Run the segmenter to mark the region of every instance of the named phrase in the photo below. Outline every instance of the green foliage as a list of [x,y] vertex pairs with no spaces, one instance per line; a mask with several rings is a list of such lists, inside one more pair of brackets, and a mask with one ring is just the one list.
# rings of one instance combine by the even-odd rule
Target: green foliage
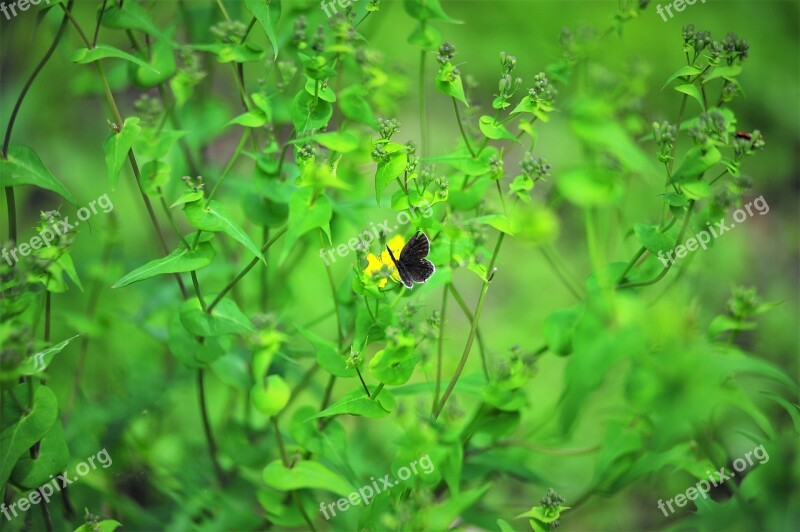
[[[560,48],[536,45],[554,19],[538,17],[549,8],[573,17],[572,7],[525,6],[541,31],[518,34],[503,26],[504,40],[520,57],[502,51],[486,72],[498,7],[404,0],[401,8],[377,0],[321,5],[282,1],[129,2],[69,3],[40,14],[54,46],[25,84],[7,130],[0,171],[5,203],[2,250],[17,253],[0,261],[0,474],[7,501],[19,499],[107,446],[115,461],[80,477],[66,494],[10,525],[34,529],[375,530],[519,530],[552,531],[563,520],[569,529],[637,529],[661,519],[655,502],[694,484],[756,444],[775,455],[669,519],[678,528],[786,528],[798,499],[790,486],[800,415],[789,335],[798,306],[769,260],[753,261],[738,237],[764,253],[779,201],[767,219],[770,182],[747,176],[766,143],[759,129],[742,130],[760,117],[768,89],[749,76],[749,42],[732,33],[720,40],[689,25],[653,50],[623,34],[623,28],[649,32],[647,1],[621,1],[609,25],[561,31]],[[738,209],[757,221],[676,261],[661,259]],[[418,259],[407,244],[418,231],[427,237],[433,276],[407,289],[397,272]],[[119,208],[83,217],[76,197],[99,197],[110,189]],[[39,141],[39,118],[69,150]],[[626,63],[641,55],[665,82],[661,94],[642,63]],[[34,108],[39,92],[71,106]],[[474,42],[449,26],[469,19]],[[764,52],[755,73],[769,71],[774,61]],[[60,81],[57,91],[37,78],[41,71]],[[740,100],[745,85],[756,94],[757,106]],[[795,254],[786,237],[777,265]],[[112,133],[100,144],[104,111]],[[70,506],[86,508],[82,524]],[[653,517],[638,508],[651,499]],[[613,510],[599,498],[614,496]]]

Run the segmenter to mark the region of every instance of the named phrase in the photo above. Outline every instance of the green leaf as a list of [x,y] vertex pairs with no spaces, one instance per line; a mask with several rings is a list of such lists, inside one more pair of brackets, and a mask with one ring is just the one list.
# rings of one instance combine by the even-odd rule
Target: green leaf
[[419,23],[408,38],[407,42],[410,44],[415,45],[421,49],[427,51],[436,51],[443,40],[441,32],[434,25],[426,24],[423,20]]
[[333,343],[327,341],[302,327],[298,325],[296,327],[299,333],[309,341],[315,347],[315,355],[317,363],[326,371],[332,375],[342,378],[348,378],[357,376],[355,368],[347,368],[345,364],[347,358],[341,354]]
[[466,490],[458,494],[454,494],[444,502],[436,505],[429,506],[427,510],[429,518],[427,525],[428,530],[445,530],[449,529],[454,520],[466,510],[477,503],[491,487],[490,483],[472,489]]
[[86,64],[106,58],[120,58],[138,65],[143,68],[151,70],[158,74],[159,72],[146,62],[141,59],[109,45],[99,44],[92,49],[86,48],[81,48],[73,52],[70,59],[73,63]]
[[[200,301],[196,298],[192,298],[182,304],[180,312],[180,319],[185,328],[193,334],[205,337],[214,337],[229,334],[240,334],[252,332],[255,330],[249,318],[241,312],[237,305],[232,299],[224,298],[215,306],[210,314],[203,311]],[[208,302],[213,301],[214,295],[207,295]]]
[[722,77],[724,79],[733,81],[735,77],[739,75],[742,71],[742,65],[726,65],[716,67],[708,74],[703,78],[703,84],[714,79]]
[[212,244],[208,242],[200,242],[196,249],[192,250],[181,244],[167,256],[149,262],[127,274],[114,284],[111,288],[121,288],[140,281],[160,275],[194,271],[208,266],[214,259],[216,252]]
[[122,526],[120,522],[113,520],[103,520],[91,525],[85,523],[83,524],[77,528],[76,528],[74,532],[114,532],[118,528]]
[[[396,401],[393,395],[386,389],[382,390],[376,399],[372,399],[366,396],[365,392],[361,386],[353,389],[332,405],[311,418],[312,419],[346,414],[371,418],[377,418],[384,417],[393,411],[396,405]],[[371,392],[374,396],[374,387],[372,387]]]
[[680,77],[686,77],[700,74],[703,70],[698,67],[693,65],[686,65],[673,72],[664,84],[662,90],[668,86],[671,82]]
[[636,223],[634,226],[634,233],[641,244],[654,255],[658,255],[659,252],[666,252],[672,249],[674,245],[673,240],[663,233],[659,231],[659,226],[657,225]]
[[197,44],[186,46],[191,49],[212,53],[216,55],[219,62],[224,63],[232,63],[230,62],[240,63],[259,62],[263,61],[265,55],[264,50],[250,44],[246,43],[241,45],[223,44]]
[[310,77],[308,77],[305,87],[306,92],[313,97],[316,91],[318,98],[331,103],[336,101],[336,96],[332,88],[328,86],[323,87],[321,82]]
[[403,174],[407,166],[408,160],[406,151],[398,151],[393,153],[388,154],[387,159],[378,163],[375,178],[375,184],[376,202],[380,206],[380,195],[389,183]]
[[288,402],[291,395],[291,389],[278,374],[268,376],[264,382],[257,382],[251,391],[251,400],[256,409],[263,414],[270,417],[275,416],[281,412]]
[[377,122],[373,114],[369,104],[366,100],[368,94],[366,89],[362,85],[354,84],[344,89],[339,95],[339,99],[338,104],[344,116],[348,119],[368,126],[374,129],[377,127]]
[[217,232],[223,232],[240,243],[255,256],[265,262],[265,260],[259,247],[250,238],[247,234],[234,220],[223,204],[215,200],[210,200],[209,202],[199,201],[186,204],[184,211],[188,220],[197,228],[204,231]]
[[230,120],[225,126],[228,126],[236,124],[251,128],[258,128],[263,126],[269,121],[265,113],[258,111],[248,111]]
[[147,12],[138,2],[126,2],[121,10],[113,1],[103,14],[102,25],[109,28],[141,31],[157,37],[162,35],[162,31],[156,26]]
[[12,471],[11,480],[26,489],[33,489],[50,481],[51,477],[65,470],[69,457],[69,451],[64,431],[60,422],[56,422],[48,433],[40,440],[38,456],[34,458],[24,452]]
[[279,261],[283,261],[300,237],[314,229],[320,228],[327,234],[330,241],[330,233],[329,222],[332,216],[332,207],[329,199],[322,193],[318,194],[313,204],[314,192],[311,187],[299,188],[292,194],[289,204],[288,230],[284,238],[284,242]]
[[512,236],[518,232],[518,229],[511,218],[505,215],[497,214],[492,214],[474,218],[472,221],[475,222],[489,225],[497,230]]
[[468,107],[470,107],[466,99],[463,87],[463,83],[460,75],[453,72],[455,68],[451,63],[446,63],[440,67],[435,78],[435,85],[437,89],[444,94],[452,97],[461,102]]
[[399,385],[404,384],[410,379],[416,366],[420,359],[414,352],[414,338],[410,336],[401,336],[396,343],[391,344],[376,353],[369,364],[370,373],[382,383],[390,385]]
[[142,187],[146,194],[157,197],[159,193],[158,189],[166,185],[169,181],[171,170],[170,165],[162,161],[156,160],[146,162],[142,167],[141,171]]
[[506,139],[518,142],[518,139],[503,125],[495,121],[493,117],[486,115],[480,117],[479,122],[479,127],[484,136],[490,139]]
[[145,88],[149,88],[154,87],[170,79],[177,71],[177,65],[173,48],[172,39],[174,31],[171,27],[162,37],[157,38],[152,46],[152,49],[149,68],[140,67],[136,70],[135,77],[135,81],[138,86]]
[[673,172],[671,182],[675,183],[679,182],[699,179],[709,169],[721,161],[722,155],[716,147],[711,145],[699,145],[691,148],[686,154],[677,169]]
[[326,125],[332,116],[332,107],[330,103],[322,99],[317,99],[315,103],[314,97],[304,90],[300,90],[294,98],[291,105],[291,116],[296,132],[319,129]]
[[581,313],[581,308],[571,308],[569,309],[561,309],[551,312],[545,319],[543,325],[543,333],[548,349],[555,354],[563,356],[572,353],[572,340],[575,330],[576,325]]
[[25,185],[32,185],[55,192],[61,196],[74,206],[78,203],[67,188],[49,171],[35,151],[27,146],[17,145],[9,145],[8,160],[0,159],[0,186],[11,187]]
[[[17,461],[38,441],[48,434],[57,420],[58,414],[58,402],[55,395],[49,387],[39,386],[35,389],[31,411],[27,414],[23,414],[18,421],[4,428],[0,436],[0,485],[5,486]],[[6,393],[14,393],[23,387],[12,389]],[[5,400],[11,402],[10,397]]]
[[34,354],[25,359],[19,367],[19,375],[29,376],[44,371],[49,365],[55,355],[63,350],[69,343],[81,334],[78,334],[59,343]]
[[699,180],[698,181],[686,182],[681,182],[680,187],[685,196],[690,199],[700,199],[711,195],[711,187],[709,183],[705,181]]
[[272,47],[274,52],[273,59],[277,59],[278,51],[278,39],[275,30],[275,25],[280,17],[281,11],[281,0],[245,0],[244,4],[246,9],[254,16],[266,34]]
[[347,132],[331,132],[318,135],[313,139],[319,144],[333,151],[341,153],[347,153],[356,150],[358,147],[359,142],[357,137],[351,133]]
[[108,182],[112,189],[116,188],[118,181],[120,172],[123,166],[128,159],[128,154],[135,139],[141,133],[142,129],[139,124],[140,120],[136,117],[130,117],[125,120],[123,125],[119,132],[112,133],[104,142],[103,146],[105,154],[105,159],[108,172]]
[[583,207],[598,205],[605,205],[614,203],[621,198],[623,190],[618,175],[611,171],[586,167],[581,167],[564,172],[555,183],[562,195],[573,204]]
[[345,497],[356,490],[346,479],[316,461],[303,460],[295,464],[292,468],[287,468],[279,459],[267,465],[263,471],[262,479],[271,488],[282,491],[292,491],[300,489],[316,489],[331,492]]
[[696,85],[690,84],[684,84],[673,87],[675,90],[691,97],[697,101],[700,104],[701,108],[706,109],[703,101],[702,96],[699,90]]
[[407,13],[413,18],[421,21],[434,20],[438,20],[455,24],[461,24],[462,22],[447,15],[440,4],[440,0],[404,0],[404,7]]

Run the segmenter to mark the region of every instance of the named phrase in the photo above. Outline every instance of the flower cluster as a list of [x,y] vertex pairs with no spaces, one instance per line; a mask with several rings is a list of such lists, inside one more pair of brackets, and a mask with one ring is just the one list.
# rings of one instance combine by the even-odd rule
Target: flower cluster
[[539,72],[534,78],[534,85],[529,90],[529,94],[531,99],[539,103],[543,103],[551,106],[557,95],[557,91],[544,72]]

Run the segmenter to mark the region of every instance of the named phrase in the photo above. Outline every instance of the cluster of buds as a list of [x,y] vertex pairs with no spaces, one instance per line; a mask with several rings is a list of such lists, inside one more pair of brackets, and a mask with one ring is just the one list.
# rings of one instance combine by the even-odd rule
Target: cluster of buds
[[545,508],[549,509],[558,507],[563,505],[565,501],[558,493],[558,492],[551,488],[548,488],[545,496],[543,496],[539,503]]
[[658,157],[660,162],[665,163],[669,161],[671,152],[676,139],[677,127],[666,121],[662,121],[661,123],[655,122],[652,124],[653,130],[653,137],[659,149]]
[[398,131],[400,126],[400,122],[396,118],[388,119],[378,118],[379,133],[382,139],[390,140],[393,135]]
[[311,45],[311,49],[318,54],[323,52],[325,48],[325,31],[322,25],[318,26]]
[[294,77],[296,75],[298,68],[292,61],[278,61],[277,66],[280,77],[276,84],[278,89],[282,91]]
[[388,265],[382,264],[380,268],[372,272],[372,281],[379,284],[382,280],[386,279],[387,280],[391,278],[392,272]]
[[305,16],[298,16],[295,20],[292,37],[292,43],[295,48],[302,50],[307,47],[306,34],[307,24],[307,20]]
[[134,108],[141,119],[143,123],[151,125],[157,124],[164,110],[162,103],[159,99],[153,97],[148,94],[143,94],[134,102]]
[[741,159],[747,155],[751,155],[756,151],[760,151],[764,149],[765,145],[765,141],[762,134],[759,130],[755,130],[751,133],[741,132],[737,133],[733,143],[734,152],[737,159]]
[[407,159],[406,172],[412,174],[416,169],[418,165],[418,158],[416,155],[416,146],[413,141],[409,140],[406,144],[407,150]]
[[193,192],[203,191],[205,188],[204,180],[202,176],[198,176],[195,178],[188,176],[183,176],[182,179],[188,188],[192,189]]
[[206,77],[207,72],[202,69],[202,63],[199,55],[195,52],[187,47],[180,47],[179,52],[180,70],[192,83],[196,84]]
[[751,317],[757,314],[761,303],[755,288],[750,288],[735,286],[732,290],[732,297],[728,300],[727,305],[730,315],[737,319],[742,319]]
[[710,138],[723,141],[727,130],[727,123],[724,115],[718,111],[714,110],[709,113],[702,113],[697,125],[689,129],[688,133],[694,139],[697,144],[703,144]]
[[420,179],[422,183],[424,188],[425,188],[436,179],[437,179],[435,175],[436,169],[435,165],[425,164],[420,172]]
[[413,331],[414,327],[414,318],[419,309],[417,305],[413,303],[408,303],[398,318],[398,321],[402,330],[405,332],[409,332]]
[[522,161],[520,163],[520,167],[523,173],[534,181],[534,182],[540,179],[544,179],[548,174],[551,166],[545,159],[539,157],[533,156],[530,152],[526,152],[523,157]]
[[448,41],[446,41],[440,45],[438,50],[437,59],[441,64],[445,64],[450,62],[454,58],[456,51],[456,49],[454,45]]
[[246,25],[239,21],[231,20],[225,20],[219,22],[212,26],[210,31],[217,41],[226,44],[240,44],[247,31]]
[[360,367],[363,361],[363,355],[360,351],[356,351],[352,346],[350,353],[345,362],[346,368],[350,369],[352,368],[356,368]]
[[313,158],[317,155],[317,151],[315,145],[311,143],[304,143],[297,152],[297,156],[299,160],[306,161]]
[[529,90],[529,94],[532,100],[549,105],[553,103],[557,94],[557,91],[544,72],[539,72],[534,78],[534,85]]
[[502,178],[504,169],[504,164],[503,159],[497,156],[492,156],[489,161],[490,169],[490,174],[493,179],[498,179]]
[[735,33],[728,33],[722,44],[722,46],[728,55],[728,60],[729,64],[733,63],[736,59],[742,60],[748,58],[749,44],[747,40],[743,38],[739,38]]
[[447,198],[448,194],[449,186],[449,180],[443,177],[436,177],[433,181],[437,188],[437,193],[440,198]]
[[736,84],[728,81],[726,81],[723,87],[721,94],[721,102],[726,103],[732,101],[738,91]]
[[371,153],[371,156],[374,161],[379,163],[388,160],[389,155],[383,147],[379,145],[374,148]]

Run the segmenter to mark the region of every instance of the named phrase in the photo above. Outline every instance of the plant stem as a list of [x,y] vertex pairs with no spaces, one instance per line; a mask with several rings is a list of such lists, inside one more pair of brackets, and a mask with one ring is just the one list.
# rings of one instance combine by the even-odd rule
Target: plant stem
[[[618,284],[616,288],[620,289],[640,287],[654,284],[661,280],[669,271],[674,263],[675,262],[670,262],[664,268],[655,278],[648,281],[637,282],[633,283]],[[678,237],[677,242],[682,242],[689,224],[695,202],[695,200],[690,200],[684,220]]]
[[224,473],[218,461],[217,452],[217,446],[212,432],[208,414],[204,383],[204,369],[200,368],[197,373],[198,378],[197,382],[198,386],[200,406],[204,431],[209,451],[217,480],[221,487],[225,482]]
[[358,367],[356,367],[356,372],[359,378],[363,388],[364,389],[367,396],[367,397],[371,397],[371,395],[368,387],[365,382],[361,373]]
[[437,369],[434,396],[432,407],[432,414],[434,414],[439,401],[442,375],[443,351],[444,328],[447,306],[447,296],[450,284],[444,286],[442,294],[442,301],[440,315],[440,323],[438,335],[437,358]]
[[378,396],[384,387],[384,383],[378,383],[380,384],[376,387],[375,391],[370,398],[372,400],[376,400]]
[[[206,309],[206,312],[210,314],[213,309],[232,288],[258,263],[259,258],[255,257],[234,279],[229,282]],[[278,239],[286,233],[288,227],[285,227],[280,230],[266,243],[262,246],[261,250],[262,254],[268,250],[274,243]]]
[[579,300],[583,298],[583,291],[580,283],[571,271],[567,268],[566,263],[555,247],[548,244],[543,244],[540,249],[542,254],[551,266],[556,274],[573,295]]
[[426,54],[424,50],[420,50],[420,56],[419,79],[419,87],[418,91],[419,97],[419,112],[421,143],[420,154],[420,158],[423,158],[428,152],[428,143],[427,120],[426,106],[425,87],[425,68]]
[[468,138],[463,126],[458,107],[456,98],[451,97],[453,104],[455,114],[461,135],[464,141],[467,148],[473,159],[477,156],[476,155],[471,146]]
[[[343,343],[342,322],[335,282],[330,264],[325,261],[325,266],[333,297],[333,301],[336,312],[338,345],[340,350],[342,349]],[[324,249],[325,244],[323,236],[323,232],[320,228],[319,235],[321,244]],[[369,395],[368,390],[367,393]]]
[[[55,35],[53,41],[40,62],[37,65],[25,84],[13,107],[6,130],[2,150],[2,159],[7,161],[11,135],[16,118],[25,97],[33,82],[49,60],[57,47],[65,31],[68,19],[66,13]],[[12,186],[8,186],[4,188],[6,194],[7,214],[9,229],[8,233],[9,239],[16,244],[18,236],[16,211],[15,194]],[[66,7],[62,5],[68,12],[72,7],[75,0],[69,0]]]
[[[459,378],[466,364],[476,333],[486,295],[488,291],[489,283],[488,279],[484,281],[478,300],[474,316],[463,354],[460,360],[454,375],[447,388],[438,407],[433,415],[433,419],[437,419],[441,413]],[[494,251],[487,270],[487,275],[491,275],[501,246],[506,233],[500,232]]]
[[[488,352],[485,347],[483,336],[479,325],[476,333],[476,337],[478,342],[478,346],[484,372],[486,379],[490,381],[489,361]],[[465,301],[456,288],[454,284],[450,283],[448,288],[467,319],[472,322],[474,318],[472,313],[468,307]]]

